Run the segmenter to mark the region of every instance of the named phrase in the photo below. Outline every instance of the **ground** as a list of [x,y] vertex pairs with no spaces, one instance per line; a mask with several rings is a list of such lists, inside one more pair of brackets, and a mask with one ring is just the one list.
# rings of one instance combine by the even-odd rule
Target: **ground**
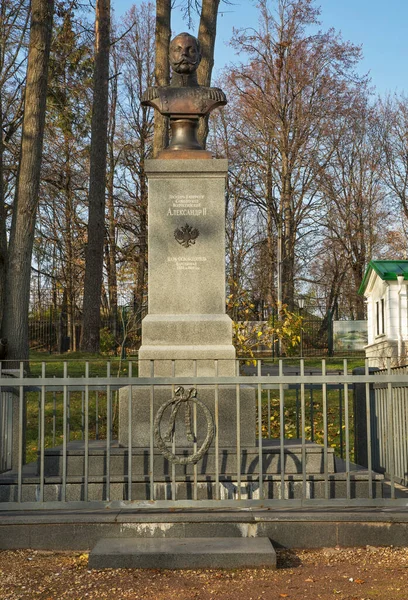
[[378,548],[369,546],[364,548],[343,549],[337,548],[308,551],[278,551],[278,570],[194,570],[180,571],[158,570],[117,570],[89,571],[87,567],[87,554],[73,553],[57,553],[33,551],[0,551],[0,600],[57,600],[68,599],[77,600],[119,600],[125,599],[140,600],[279,600],[284,597],[288,600],[408,600],[408,548]]

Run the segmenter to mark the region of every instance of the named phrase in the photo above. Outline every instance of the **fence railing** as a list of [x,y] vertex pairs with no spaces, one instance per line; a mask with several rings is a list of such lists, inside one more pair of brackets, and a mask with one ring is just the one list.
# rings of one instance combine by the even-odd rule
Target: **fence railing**
[[[406,446],[407,423],[400,425],[406,395],[393,398],[393,390],[408,387],[408,374],[388,372],[372,375],[367,367],[362,375],[352,375],[346,359],[342,371],[329,372],[323,359],[321,367],[305,373],[303,359],[296,370],[281,360],[274,366],[258,359],[252,372],[240,361],[191,361],[192,374],[176,374],[176,364],[171,360],[171,376],[156,376],[162,371],[158,361],[148,363],[151,377],[138,377],[138,363],[123,363],[114,373],[110,364],[93,368],[91,364],[32,364],[29,373],[23,363],[11,373],[4,363],[0,372],[0,416],[5,402],[11,402],[12,419],[0,420],[2,445],[12,449],[13,456],[0,478],[0,509],[56,506],[125,503],[141,503],[145,506],[218,504],[238,506],[243,504],[282,505],[336,505],[408,503],[408,491],[398,483],[406,484],[407,454],[400,454],[398,446]],[[363,386],[366,420],[365,437],[367,464],[358,466],[355,461],[355,385]],[[373,405],[372,386],[382,392],[381,398]]]
[[373,441],[373,468],[391,477],[404,486],[408,486],[408,383],[398,381],[399,376],[408,376],[408,366],[402,366],[391,368],[378,371],[379,376],[387,374],[395,376],[397,381],[374,383],[374,392],[372,399],[371,437]]

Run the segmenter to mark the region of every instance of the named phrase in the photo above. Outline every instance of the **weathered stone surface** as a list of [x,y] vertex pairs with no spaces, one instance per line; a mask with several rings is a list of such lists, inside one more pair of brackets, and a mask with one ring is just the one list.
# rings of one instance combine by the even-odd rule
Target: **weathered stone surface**
[[[131,391],[132,395],[132,434],[133,446],[150,448],[150,432],[153,425],[150,414],[151,388],[134,386]],[[218,429],[220,448],[236,447],[237,439],[237,403],[235,387],[218,386],[218,404],[219,408]],[[241,444],[243,446],[255,446],[255,389],[241,386],[240,393],[240,404]],[[129,388],[121,388],[119,395],[119,443],[128,447],[129,426],[128,428],[129,418],[128,406],[129,398]],[[175,391],[169,386],[159,387],[155,385],[153,403],[153,419],[162,404],[173,397]],[[210,386],[201,386],[197,392],[197,397],[209,408],[215,422],[215,388]],[[181,405],[176,423],[176,440],[179,447],[192,447],[191,443],[187,441],[184,419],[184,409]],[[202,410],[197,408],[197,424],[198,430],[197,441],[199,445],[205,440],[207,424]],[[170,410],[168,409],[163,418],[165,424],[169,417]]]
[[89,555],[89,567],[94,569],[115,568],[152,568],[175,569],[216,568],[250,568],[263,567],[276,568],[276,553],[269,539],[265,537],[261,538],[236,538],[209,538],[156,538],[148,539],[126,538],[107,538],[99,540]]
[[175,376],[193,376],[196,368],[197,376],[211,376],[216,374],[214,360],[218,360],[218,375],[235,375],[235,350],[232,344],[232,321],[225,313],[225,180],[228,165],[226,160],[147,160],[146,168],[149,184],[149,297],[148,314],[142,325],[142,345],[139,352],[139,376],[150,377],[153,370],[150,361],[155,360],[154,371],[155,376],[173,376],[173,360],[175,360]]
[[[88,457],[88,468],[93,477],[103,477],[106,472],[107,463],[106,442],[91,442]],[[280,445],[278,440],[263,440],[263,456],[262,473],[267,474],[279,474],[281,469]],[[79,442],[68,444],[67,461],[67,477],[73,477],[84,476],[85,470],[84,444]],[[147,448],[132,447],[132,477],[136,480],[149,476],[151,471],[150,452]],[[128,476],[128,447],[118,447],[115,443],[110,452],[110,472],[114,477]],[[318,474],[324,472],[324,459],[323,448],[317,444],[309,443],[306,447],[306,474]],[[300,445],[287,442],[285,446],[285,474],[302,474],[302,451]],[[259,450],[257,446],[241,448],[241,473],[256,476],[259,472]],[[63,458],[62,447],[45,450],[45,477],[57,477],[62,475],[62,462]],[[219,448],[218,467],[220,475],[236,475],[237,471],[236,456],[236,448]],[[214,444],[205,455],[203,459],[197,463],[197,473],[204,475],[214,475],[216,471],[216,458]],[[171,467],[159,450],[155,448],[153,458],[153,472],[156,479],[168,475],[171,471]],[[186,465],[175,465],[175,476],[191,475],[195,472],[192,464]],[[328,450],[328,473],[335,472],[333,448]],[[191,449],[181,448],[177,450],[181,454],[188,454]]]

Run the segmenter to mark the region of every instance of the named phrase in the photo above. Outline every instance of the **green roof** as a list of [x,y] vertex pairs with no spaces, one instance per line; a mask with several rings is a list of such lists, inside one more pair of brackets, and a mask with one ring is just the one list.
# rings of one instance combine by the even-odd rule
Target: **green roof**
[[386,281],[397,280],[397,276],[403,274],[405,280],[408,280],[408,260],[374,260],[369,262],[368,266],[358,292],[362,296],[366,289],[372,271],[374,270],[381,279]]

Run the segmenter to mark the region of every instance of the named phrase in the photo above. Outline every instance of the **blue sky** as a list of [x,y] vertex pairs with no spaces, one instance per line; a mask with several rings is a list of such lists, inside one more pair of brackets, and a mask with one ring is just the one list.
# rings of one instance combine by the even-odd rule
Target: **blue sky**
[[[361,73],[370,72],[372,83],[380,94],[397,91],[408,91],[408,0],[335,0],[320,0],[322,25],[323,30],[333,27],[342,33],[343,38],[357,44],[362,44],[364,57],[359,69]],[[256,3],[251,0],[231,0],[231,5],[221,4],[221,9],[226,12],[218,18],[218,24],[215,63],[217,71],[227,63],[237,61],[232,49],[227,44],[231,37],[233,27],[257,27],[257,16]],[[117,16],[119,16],[134,4],[140,4],[142,0],[111,0]],[[172,26],[174,33],[187,29],[181,18],[180,9],[173,9]],[[199,17],[195,21],[195,34],[197,30]]]

